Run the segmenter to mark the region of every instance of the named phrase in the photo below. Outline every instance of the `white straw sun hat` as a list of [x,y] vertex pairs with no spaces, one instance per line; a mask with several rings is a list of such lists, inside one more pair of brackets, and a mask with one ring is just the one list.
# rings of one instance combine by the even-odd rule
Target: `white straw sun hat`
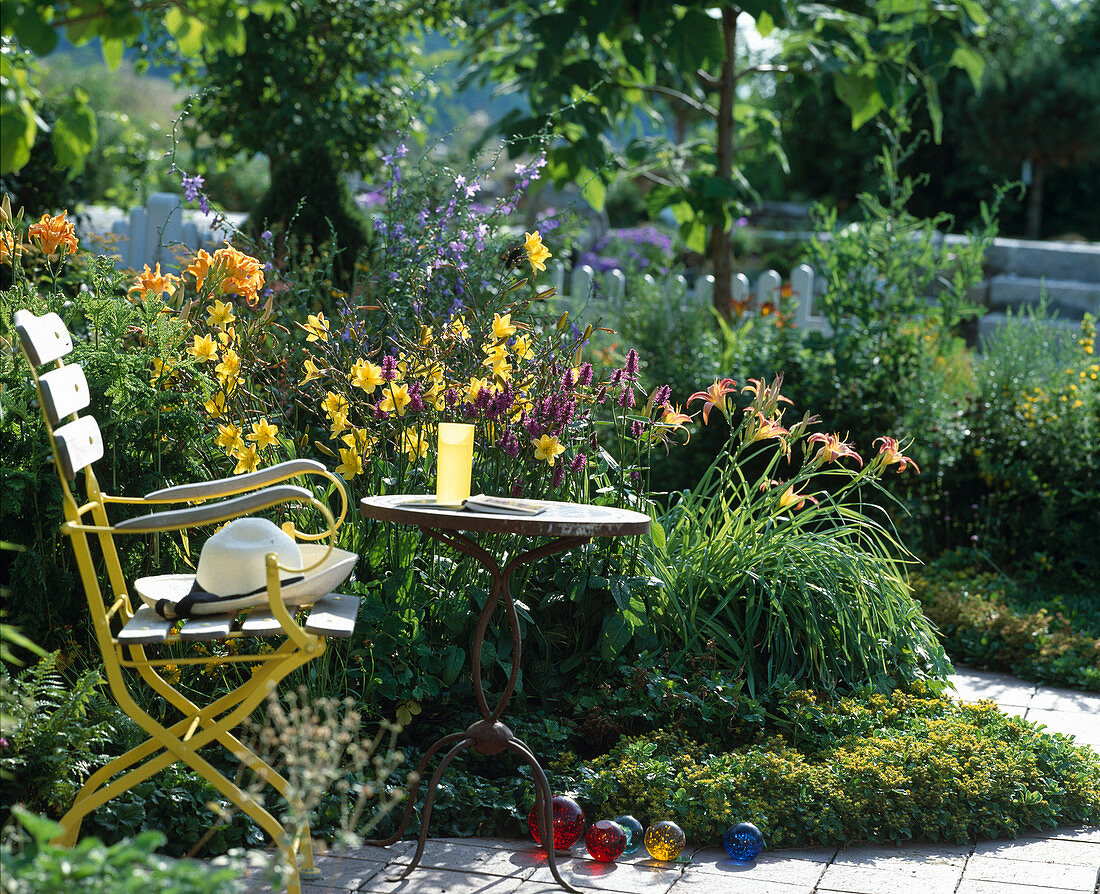
[[355,554],[334,548],[326,559],[324,544],[300,544],[268,519],[248,517],[230,522],[210,537],[201,550],[196,574],[159,575],[135,580],[135,588],[144,602],[166,619],[233,612],[268,602],[266,555],[277,554],[280,567],[280,592],[285,605],[299,605],[312,602],[339,586],[350,574],[357,558]]

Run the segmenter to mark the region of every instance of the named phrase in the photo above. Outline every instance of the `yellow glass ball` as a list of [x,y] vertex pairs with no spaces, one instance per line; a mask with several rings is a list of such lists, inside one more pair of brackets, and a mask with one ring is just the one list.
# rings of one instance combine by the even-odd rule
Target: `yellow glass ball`
[[651,825],[647,830],[644,837],[644,844],[649,853],[654,859],[662,861],[673,861],[680,855],[686,844],[686,836],[677,824],[666,820]]

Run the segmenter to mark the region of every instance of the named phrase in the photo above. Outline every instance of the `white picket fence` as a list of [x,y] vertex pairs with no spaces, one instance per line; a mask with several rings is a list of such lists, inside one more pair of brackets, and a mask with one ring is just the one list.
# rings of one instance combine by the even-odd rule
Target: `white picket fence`
[[[168,193],[153,193],[144,206],[135,206],[126,217],[119,219],[108,214],[94,215],[90,223],[91,232],[109,232],[114,238],[100,250],[102,254],[115,255],[117,268],[141,270],[145,264],[153,267],[159,262],[163,271],[177,271],[179,250],[193,252],[201,248],[219,247],[231,234],[230,227],[212,227],[195,212],[189,211],[185,220],[183,201],[179,195]],[[232,219],[243,219],[246,215],[222,215]]]
[[[552,285],[556,288],[559,303],[573,312],[605,317],[616,317],[630,310],[626,276],[617,268],[600,274],[588,265],[580,265],[568,274],[562,262],[554,261],[548,265]],[[790,279],[792,294],[788,304],[793,309],[795,325],[801,329],[831,333],[831,328],[824,318],[814,313],[815,275],[811,266],[802,263],[792,271]],[[767,270],[760,274],[754,286],[743,272],[732,276],[731,291],[733,301],[748,302],[746,313],[755,314],[768,302],[778,308],[783,280],[775,270]],[[661,288],[668,297],[679,296],[679,306],[708,306],[712,303],[715,279],[711,274],[696,278],[692,286],[682,274],[657,279],[647,273],[644,278],[647,283]]]

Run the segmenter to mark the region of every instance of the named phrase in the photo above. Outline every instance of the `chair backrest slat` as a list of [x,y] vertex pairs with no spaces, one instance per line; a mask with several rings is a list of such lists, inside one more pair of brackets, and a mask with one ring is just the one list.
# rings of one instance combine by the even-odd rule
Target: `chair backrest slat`
[[37,367],[57,360],[69,354],[73,348],[72,338],[60,317],[55,313],[49,313],[39,317],[26,310],[19,310],[14,314],[13,324],[32,363]]
[[39,380],[44,408],[52,425],[57,425],[64,418],[88,406],[90,402],[90,395],[87,381],[82,367],[77,364],[70,364],[41,375]]
[[91,416],[84,416],[55,430],[54,436],[62,474],[67,479],[74,479],[77,473],[103,456],[104,450],[102,436],[95,418]]

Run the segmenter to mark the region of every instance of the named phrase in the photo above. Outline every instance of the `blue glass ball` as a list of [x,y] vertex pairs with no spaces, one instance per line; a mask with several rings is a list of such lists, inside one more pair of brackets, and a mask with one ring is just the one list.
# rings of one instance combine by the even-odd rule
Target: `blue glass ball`
[[764,839],[758,828],[751,823],[743,822],[728,829],[724,837],[724,845],[727,852],[733,860],[747,863],[753,861],[764,850]]
[[642,842],[644,833],[644,828],[640,822],[632,816],[628,815],[624,815],[615,818],[614,822],[620,825],[627,834],[627,843],[623,853],[626,854],[631,854],[637,851]]

